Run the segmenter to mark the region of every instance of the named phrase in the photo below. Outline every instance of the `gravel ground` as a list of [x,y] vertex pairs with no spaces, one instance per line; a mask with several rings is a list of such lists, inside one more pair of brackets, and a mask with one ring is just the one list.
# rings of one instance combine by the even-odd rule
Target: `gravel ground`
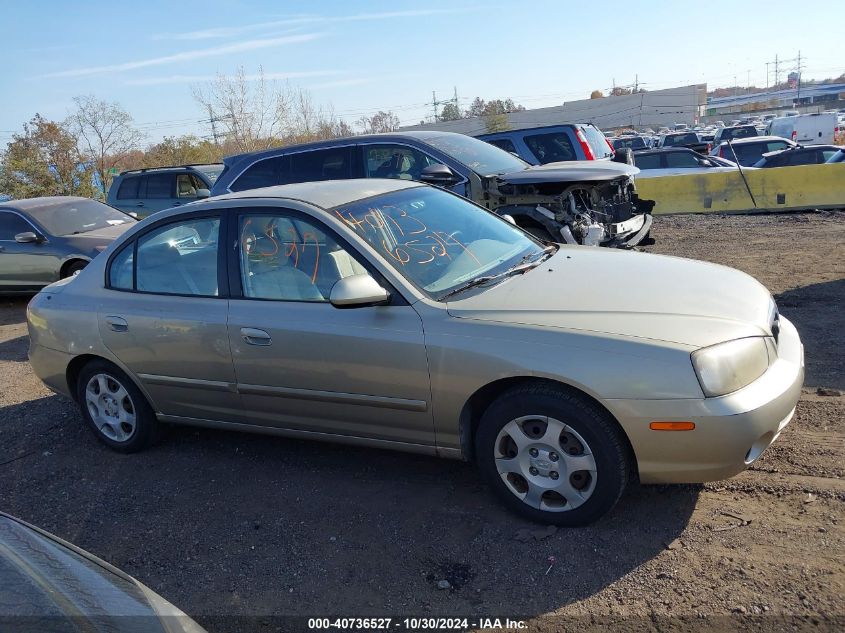
[[845,626],[845,396],[826,394],[845,389],[845,212],[746,216],[678,216],[657,218],[649,251],[697,258],[733,266],[754,275],[776,295],[782,312],[797,325],[807,349],[807,382],[794,422],[750,470],[730,480],[699,486],[632,486],[612,514],[593,527],[553,531],[514,518],[497,504],[471,465],[411,455],[217,431],[174,427],[159,446],[128,457],[109,452],[85,429],[73,404],[45,389],[32,374],[26,359],[25,299],[0,299],[0,509],[43,527],[122,568],[186,611],[211,631],[289,630],[293,626],[272,616],[307,615],[492,615],[530,618],[530,630],[720,631],[729,630],[843,630]]

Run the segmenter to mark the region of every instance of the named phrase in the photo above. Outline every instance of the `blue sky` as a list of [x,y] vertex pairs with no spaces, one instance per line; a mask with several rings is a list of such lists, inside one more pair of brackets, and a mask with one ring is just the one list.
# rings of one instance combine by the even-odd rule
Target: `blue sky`
[[[632,83],[636,74],[644,88],[655,89],[706,81],[710,87],[750,82],[765,86],[767,60],[795,57],[799,49],[806,60],[805,78],[835,76],[845,71],[845,56],[841,52],[842,1],[676,2],[601,0],[597,2],[461,0],[415,2],[265,1],[121,1],[0,0],[4,39],[0,52],[0,146],[37,112],[51,119],[63,119],[71,108],[73,95],[88,94],[120,103],[147,134],[149,142],[184,133],[209,134],[202,113],[191,95],[191,84],[204,84],[217,73],[232,74],[242,65],[248,75],[262,68],[268,76],[309,89],[316,104],[332,104],[336,113],[349,121],[381,109],[392,109],[404,124],[416,123],[431,112],[432,89],[442,98],[450,97],[455,86],[464,107],[475,95],[486,99],[511,97],[528,107],[540,107],[588,97],[591,90]],[[836,34],[825,31],[836,22]]]

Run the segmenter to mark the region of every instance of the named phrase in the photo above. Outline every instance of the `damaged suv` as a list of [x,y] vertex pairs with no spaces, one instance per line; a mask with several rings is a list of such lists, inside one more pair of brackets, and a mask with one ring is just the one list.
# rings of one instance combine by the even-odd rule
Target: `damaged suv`
[[447,132],[413,131],[366,135],[323,141],[224,158],[225,169],[213,186],[212,196],[277,185],[311,181],[359,178],[389,178],[424,182],[451,190],[500,215],[507,216],[523,229],[544,240],[594,246],[632,247],[647,239],[652,223],[651,211],[655,203],[637,197],[633,176],[640,170],[627,164],[608,161],[582,161],[550,163],[535,167],[505,151],[472,137]]

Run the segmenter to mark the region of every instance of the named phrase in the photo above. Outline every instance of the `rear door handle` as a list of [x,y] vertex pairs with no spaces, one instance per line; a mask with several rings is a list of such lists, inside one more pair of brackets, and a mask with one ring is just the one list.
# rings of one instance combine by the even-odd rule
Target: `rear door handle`
[[4,246],[0,246],[0,252],[4,251],[5,249],[5,247]]
[[269,346],[272,342],[271,336],[264,330],[253,328],[245,327],[240,330],[241,335],[247,344],[259,346]]
[[128,330],[128,325],[127,321],[123,318],[118,316],[113,315],[105,316],[105,320],[110,329],[117,332],[124,332]]

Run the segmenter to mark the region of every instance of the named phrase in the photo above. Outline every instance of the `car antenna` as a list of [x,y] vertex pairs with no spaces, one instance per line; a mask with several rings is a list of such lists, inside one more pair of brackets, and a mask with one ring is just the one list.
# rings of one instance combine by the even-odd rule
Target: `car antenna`
[[734,149],[732,145],[731,139],[727,139],[727,143],[729,147],[737,165],[740,174],[751,199],[755,209],[758,209],[757,204],[755,199],[739,161]]

